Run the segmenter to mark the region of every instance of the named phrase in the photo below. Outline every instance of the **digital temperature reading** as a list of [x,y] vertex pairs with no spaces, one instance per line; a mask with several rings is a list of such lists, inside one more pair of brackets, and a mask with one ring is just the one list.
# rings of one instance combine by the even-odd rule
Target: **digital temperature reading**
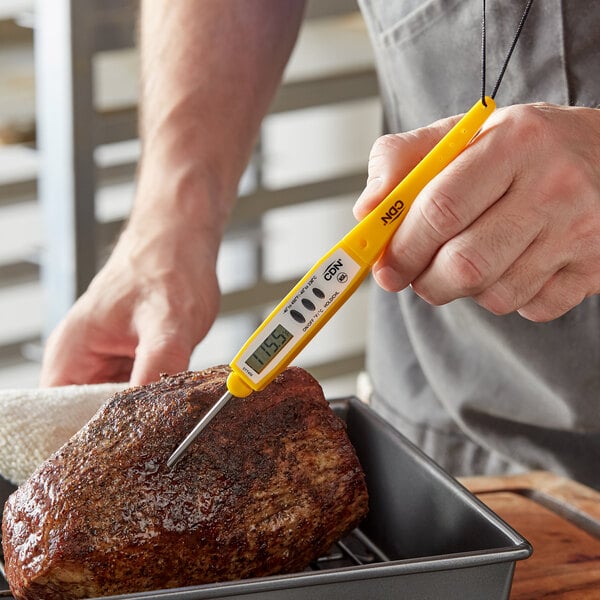
[[254,352],[245,362],[251,368],[259,375],[264,369],[278,353],[294,336],[286,328],[279,324],[265,339]]

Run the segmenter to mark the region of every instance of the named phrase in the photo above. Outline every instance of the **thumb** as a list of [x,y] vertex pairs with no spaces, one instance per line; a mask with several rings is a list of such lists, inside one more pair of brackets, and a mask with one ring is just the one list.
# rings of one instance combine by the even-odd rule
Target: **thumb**
[[188,366],[193,347],[188,335],[183,331],[171,325],[167,326],[162,322],[157,320],[141,329],[130,380],[132,385],[141,385],[158,380],[162,373],[171,374],[186,370]]
[[357,200],[353,208],[354,216],[359,220],[363,218],[377,206],[411,170],[415,167],[454,124],[461,117],[453,117],[438,121],[429,126],[404,133],[384,135],[376,140],[371,149],[368,164],[368,174],[367,185]]

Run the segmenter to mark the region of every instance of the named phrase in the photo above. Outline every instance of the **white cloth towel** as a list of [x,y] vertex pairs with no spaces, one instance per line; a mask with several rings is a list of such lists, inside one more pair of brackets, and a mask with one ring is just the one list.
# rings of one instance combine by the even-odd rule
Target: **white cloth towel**
[[102,384],[29,389],[0,390],[0,476],[17,485],[23,482],[41,463],[66,442],[92,417],[105,400],[128,385],[129,384]]

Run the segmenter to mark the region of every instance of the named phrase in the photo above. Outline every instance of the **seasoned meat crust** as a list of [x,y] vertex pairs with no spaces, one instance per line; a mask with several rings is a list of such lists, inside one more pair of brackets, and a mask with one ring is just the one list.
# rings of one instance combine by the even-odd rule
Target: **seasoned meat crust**
[[126,390],[110,398],[86,426],[48,460],[7,500],[2,526],[6,573],[16,600],[64,600],[143,591],[299,571],[360,522],[367,512],[368,497],[363,473],[342,421],[331,411],[316,380],[300,368],[288,368],[263,391],[242,399],[233,398],[195,441],[175,469],[166,467],[167,458],[199,419],[226,390],[227,366],[163,377],[159,382]]

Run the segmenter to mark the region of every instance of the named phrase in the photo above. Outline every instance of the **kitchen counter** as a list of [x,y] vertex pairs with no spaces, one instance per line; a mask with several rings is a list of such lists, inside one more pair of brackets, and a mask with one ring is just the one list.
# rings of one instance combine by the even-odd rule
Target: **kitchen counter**
[[530,559],[517,562],[510,600],[600,600],[600,493],[585,486],[546,472],[532,472],[510,477],[486,477],[464,478],[460,481],[532,544],[534,551]]

